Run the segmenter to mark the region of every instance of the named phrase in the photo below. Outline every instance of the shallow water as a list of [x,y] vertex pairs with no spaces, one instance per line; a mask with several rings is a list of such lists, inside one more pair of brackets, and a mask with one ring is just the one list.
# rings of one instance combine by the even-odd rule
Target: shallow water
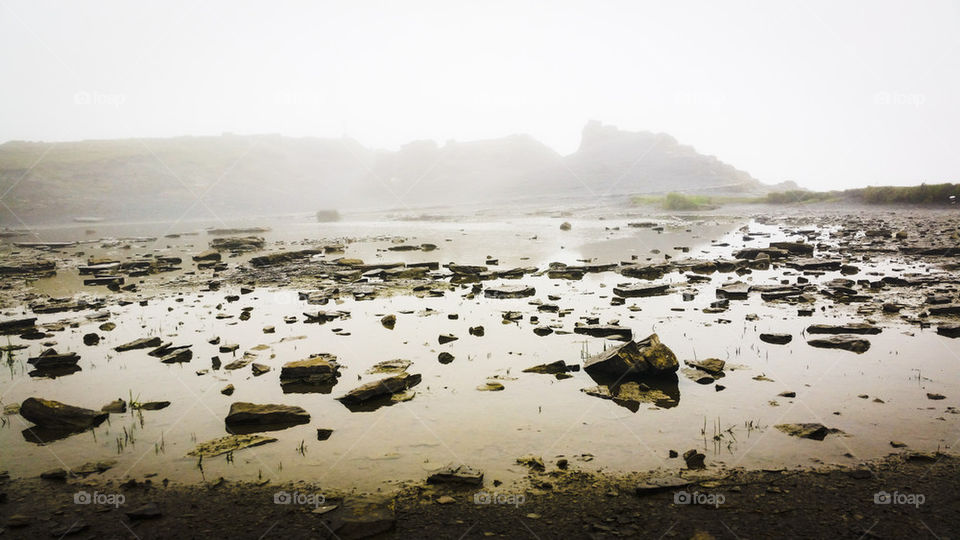
[[[81,313],[41,315],[39,323],[78,318],[82,324],[55,335],[58,352],[78,351],[83,371],[53,380],[28,377],[25,360],[44,349],[37,341],[25,341],[31,348],[17,352],[0,381],[3,405],[38,396],[96,409],[115,398],[172,401],[165,410],[115,415],[98,429],[41,445],[25,440],[26,420],[12,414],[0,431],[0,468],[28,477],[47,469],[109,459],[119,460],[106,477],[156,475],[190,483],[222,476],[231,479],[306,479],[339,488],[375,489],[388,482],[423,479],[429,470],[453,461],[486,470],[488,480],[515,481],[526,472],[514,459],[526,454],[569,457],[574,467],[623,471],[681,467],[681,459],[667,459],[668,450],[702,449],[709,464],[752,467],[807,465],[815,461],[846,463],[883,456],[892,451],[889,440],[902,440],[918,451],[950,446],[960,435],[958,415],[944,412],[958,394],[956,341],[905,323],[896,314],[871,316],[883,330],[865,354],[812,348],[801,333],[809,324],[862,321],[854,305],[840,305],[818,298],[814,317],[797,317],[797,306],[762,301],[757,292],[720,314],[704,314],[718,284],[739,279],[751,283],[795,282],[798,273],[778,268],[741,277],[714,272],[709,283],[689,285],[682,273],[668,274],[662,281],[677,284],[667,296],[627,299],[624,306],[610,306],[613,285],[636,281],[612,272],[589,274],[577,282],[530,275],[505,282],[535,286],[536,296],[522,299],[463,298],[471,286],[458,287],[441,298],[397,296],[310,306],[291,289],[259,288],[235,302],[224,301],[240,287],[226,285],[217,292],[179,291],[161,282],[176,276],[152,276],[142,279],[148,305],[109,306],[115,331],[102,332]],[[772,235],[746,243],[758,246],[785,236],[778,228],[731,217],[696,223],[670,222],[663,233],[626,227],[627,219],[574,220],[571,232],[559,232],[557,218],[531,217],[505,221],[312,223],[291,219],[268,224],[267,242],[351,239],[343,256],[379,261],[483,263],[487,255],[500,259],[498,269],[591,259],[600,263],[663,258],[651,249],[679,257],[724,258],[744,244],[740,227]],[[729,363],[722,393],[680,375],[672,392],[680,395],[675,407],[641,406],[637,412],[579,391],[597,383],[581,370],[565,381],[521,370],[558,359],[571,364],[618,342],[572,334],[534,335],[529,315],[569,332],[583,315],[628,325],[638,339],[655,332],[682,360],[721,358]],[[280,442],[238,451],[233,462],[222,456],[198,461],[185,455],[196,443],[225,435],[224,417],[234,401],[300,405],[312,415],[311,423],[268,433]],[[410,372],[424,375],[413,400],[365,412],[353,412],[333,398],[380,376],[365,373],[374,363],[396,358],[413,360]],[[135,243],[131,251],[85,245],[70,250],[99,255],[165,252],[184,256],[184,270],[193,269],[188,256],[207,248],[208,235],[161,238],[166,224],[115,227],[97,224],[98,236],[161,235],[157,241]],[[345,369],[331,393],[283,393],[279,383],[280,365],[320,352],[336,354]],[[116,353],[115,346],[149,334],[194,347],[192,362],[166,366],[142,350]],[[254,378],[248,366],[236,371],[210,370],[212,356],[234,360],[206,341],[214,336],[252,352],[273,371]],[[819,422],[847,433],[817,441],[791,438],[772,427],[784,422]],[[82,286],[74,268],[33,284],[37,291],[66,295],[78,290],[112,293]],[[859,263],[863,272],[882,271],[884,276],[927,270],[922,266],[880,260]],[[396,237],[439,245],[435,252],[384,252]],[[350,318],[320,325],[303,322],[303,311],[348,310]],[[758,341],[760,332],[789,332],[795,339],[785,347]],[[44,240],[78,239],[84,228],[42,230]],[[565,316],[535,310],[534,299],[574,310]],[[476,387],[496,375],[506,390],[482,393]],[[103,336],[99,345],[87,348],[80,338],[89,331]],[[510,310],[524,313],[521,323],[503,323],[501,313]],[[385,329],[378,320],[386,313],[398,314],[395,330]],[[807,277],[814,283],[841,277],[838,271]],[[316,428],[334,429],[329,441],[316,441]],[[456,355],[452,364],[440,364],[436,356],[443,350]],[[438,334],[458,335],[459,340],[439,346]],[[467,328],[483,324],[486,336],[470,336]],[[232,397],[221,395],[220,389],[230,382],[237,388]],[[250,321],[237,320],[243,307],[253,307]],[[948,401],[928,401],[926,392],[945,394]],[[682,301],[681,290],[697,292],[694,301]],[[785,390],[796,391],[797,399],[776,397]],[[283,324],[286,315],[298,316],[296,324]],[[263,326],[275,326],[276,334],[262,334]],[[174,232],[197,231],[179,224]],[[714,441],[716,422],[724,433]],[[689,254],[672,249],[690,245]],[[752,380],[761,374],[773,381]]]

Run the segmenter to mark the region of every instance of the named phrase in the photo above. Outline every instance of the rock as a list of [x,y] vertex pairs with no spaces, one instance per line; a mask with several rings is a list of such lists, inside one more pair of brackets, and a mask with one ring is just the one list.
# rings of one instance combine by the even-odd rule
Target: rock
[[928,399],[933,400],[941,400],[945,399],[945,396],[941,394],[937,393],[927,393],[926,395]]
[[380,362],[368,369],[366,373],[371,374],[394,374],[404,372],[412,365],[412,361],[404,359],[394,359]]
[[416,385],[421,381],[421,374],[400,374],[364,384],[337,398],[340,401],[345,404],[358,404],[382,397],[403,392]]
[[483,484],[484,472],[474,469],[462,464],[449,464],[430,474],[426,482],[436,484],[438,483],[474,485],[478,486]]
[[265,255],[254,257],[250,259],[250,264],[255,267],[263,267],[286,263],[306,258],[323,253],[323,251],[318,249],[305,249],[303,250],[272,253]]
[[229,413],[225,420],[228,429],[240,427],[245,428],[253,426],[268,426],[273,429],[308,423],[311,417],[302,407],[274,404],[257,404],[246,402],[236,402],[231,405]]
[[819,348],[832,348],[846,350],[860,354],[867,351],[871,345],[866,339],[858,338],[848,335],[835,335],[827,338],[808,340],[808,345]]
[[157,410],[161,410],[168,407],[172,403],[169,401],[154,401],[142,403],[138,405],[134,404],[134,408],[141,410],[153,411]]
[[438,354],[438,361],[442,364],[448,364],[454,361],[455,357],[450,353],[445,351]]
[[748,284],[738,281],[737,282],[729,283],[723,285],[716,290],[716,296],[719,298],[724,298],[734,300],[744,300],[748,299],[750,289]]
[[239,344],[222,344],[218,346],[218,351],[222,353],[233,353],[239,349]]
[[455,503],[455,499],[453,497],[446,495],[437,498],[436,502],[439,504],[444,505],[451,504]]
[[317,428],[317,441],[323,441],[328,440],[332,434],[334,430],[332,429],[321,428]]
[[83,343],[88,346],[94,346],[99,344],[101,338],[98,334],[94,333],[88,333],[83,336]]
[[579,334],[588,335],[594,337],[605,337],[616,340],[626,341],[632,339],[632,331],[630,328],[614,325],[585,324],[583,325],[578,325],[574,327],[574,333]]
[[159,360],[163,363],[180,363],[189,362],[192,358],[193,354],[192,349],[185,347],[173,349]]
[[522,285],[500,285],[502,286],[489,287],[484,290],[484,297],[489,298],[503,299],[506,298],[520,298],[532,296],[536,293],[535,288]]
[[795,398],[796,396],[796,392],[790,391],[784,391],[777,395],[780,397],[791,398]]
[[526,373],[553,374],[564,373],[568,371],[573,371],[575,370],[570,368],[575,368],[579,369],[579,366],[567,366],[563,360],[559,360],[548,364],[542,364],[522,370]]
[[276,438],[255,434],[235,434],[215,439],[199,444],[187,454],[190,456],[199,457],[213,457],[245,448],[261,445],[277,441]]
[[346,540],[372,537],[393,530],[396,524],[396,517],[391,500],[352,499],[345,502],[341,519],[334,529],[335,537]]
[[469,327],[469,334],[477,337],[481,337],[484,336],[485,332],[484,327],[482,326],[477,326],[473,327]]
[[224,251],[243,252],[254,251],[265,248],[265,238],[253,236],[246,237],[236,237],[216,238],[210,241],[210,247],[215,250]]
[[932,306],[928,308],[929,315],[960,315],[960,304],[947,304],[945,305]]
[[568,231],[571,230],[572,226],[569,222],[562,222],[560,226],[560,230],[564,231]]
[[458,338],[452,334],[443,334],[439,335],[438,340],[439,344],[444,344],[457,340]]
[[32,365],[38,370],[54,370],[62,368],[68,368],[76,365],[80,358],[76,353],[58,354],[55,349],[50,348],[42,352],[39,356],[28,358],[27,363]]
[[20,413],[24,418],[40,427],[78,431],[84,430],[100,425],[109,415],[108,413],[100,412],[64,404],[60,402],[32,397],[27,399],[20,405]]
[[197,254],[192,257],[193,260],[199,262],[215,262],[221,260],[221,254],[215,249],[210,249]]
[[392,315],[387,315],[382,318],[380,322],[386,328],[392,330],[394,329],[396,322],[396,316],[391,314]]
[[105,405],[100,409],[103,412],[118,414],[125,413],[127,410],[127,403],[122,399],[118,399]]
[[948,337],[953,338],[960,337],[960,324],[954,323],[944,323],[937,326],[937,334]]
[[254,376],[259,376],[268,372],[271,371],[271,367],[260,363],[252,363],[252,372]]
[[769,247],[784,250],[794,255],[812,256],[814,252],[814,245],[801,242],[790,242],[785,241],[781,242],[771,242]]
[[843,325],[837,325],[815,324],[807,327],[807,333],[814,334],[846,334],[873,335],[881,333],[882,329],[866,323],[850,323]]
[[488,271],[488,268],[485,266],[475,266],[451,264],[447,266],[451,272],[457,275],[477,275]]
[[639,496],[644,496],[684,488],[692,484],[690,481],[684,478],[677,476],[656,476],[639,483],[635,489],[635,493]]
[[31,318],[11,319],[0,321],[0,334],[6,335],[22,333],[35,327],[36,317]]
[[543,337],[549,335],[553,333],[553,329],[548,326],[538,326],[533,329],[533,332],[537,335]]
[[768,343],[782,345],[790,343],[792,340],[792,335],[784,333],[761,333],[759,337],[761,341]]
[[233,394],[235,390],[234,385],[230,384],[228,384],[221,390],[221,394],[228,396],[232,395]]
[[273,326],[265,326],[262,330],[264,334],[271,334],[275,333],[275,327]]
[[59,481],[65,481],[67,477],[67,471],[62,468],[57,468],[42,472],[40,475],[40,479]]
[[312,356],[306,359],[287,363],[282,366],[280,376],[281,385],[297,383],[316,384],[324,384],[335,383],[340,375],[340,366],[337,362],[337,357],[331,354],[321,353]]
[[693,367],[706,372],[712,375],[722,375],[725,364],[726,363],[722,360],[714,358],[709,358],[702,361],[686,361],[686,364]]
[[151,338],[141,338],[125,344],[115,347],[114,350],[118,352],[123,352],[131,350],[155,347],[161,346],[161,339],[158,337],[153,337]]
[[540,471],[545,471],[545,465],[542,458],[538,456],[532,455],[526,455],[516,459],[517,463],[528,467],[533,470]]
[[821,424],[817,423],[800,423],[798,424],[777,424],[775,428],[789,435],[797,437],[821,441],[829,434],[836,433],[842,433],[841,430],[828,428]]
[[653,376],[674,373],[679,369],[679,363],[673,352],[660,342],[657,334],[653,334],[639,342],[630,341],[618,347],[613,348],[587,359],[584,363],[584,370],[591,374],[609,375],[616,377],[627,375]]
[[501,391],[506,388],[501,383],[494,381],[487,381],[486,383],[477,387],[477,390],[482,391]]
[[162,513],[156,503],[150,502],[125,513],[129,519],[134,520],[156,519],[161,517]]
[[705,469],[705,454],[698,452],[694,449],[692,449],[687,451],[682,455],[688,469]]
[[903,448],[907,447],[907,444],[900,441],[890,441],[890,443],[891,447],[896,448]]
[[669,289],[669,284],[655,284],[649,285],[641,284],[620,285],[612,289],[615,295],[626,298],[635,297],[645,297],[663,295],[667,293]]

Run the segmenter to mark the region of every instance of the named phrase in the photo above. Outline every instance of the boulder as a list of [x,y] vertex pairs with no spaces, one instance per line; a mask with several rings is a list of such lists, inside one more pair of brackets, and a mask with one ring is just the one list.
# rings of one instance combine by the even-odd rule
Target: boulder
[[675,355],[669,348],[662,344],[655,333],[640,342],[630,341],[620,346],[607,350],[588,359],[584,362],[584,369],[590,374],[607,375],[618,377],[626,375],[653,376],[674,373],[679,369],[679,363]]
[[22,417],[40,427],[79,431],[100,425],[109,415],[108,413],[95,411],[41,398],[29,397],[20,405],[20,413]]
[[296,383],[321,384],[334,383],[340,375],[339,371],[340,366],[337,362],[337,357],[331,354],[321,353],[302,360],[287,363],[282,366],[280,376],[281,385]]

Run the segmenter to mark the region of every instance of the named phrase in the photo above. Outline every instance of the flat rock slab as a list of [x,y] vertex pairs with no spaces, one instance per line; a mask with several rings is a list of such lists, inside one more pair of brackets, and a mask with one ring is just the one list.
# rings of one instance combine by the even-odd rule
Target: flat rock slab
[[421,374],[401,374],[364,384],[354,389],[337,399],[343,403],[348,404],[359,404],[380,397],[401,393],[421,382]]
[[814,334],[846,334],[869,335],[873,335],[881,333],[882,329],[867,323],[848,323],[850,324],[838,325],[816,324],[807,327],[807,333]]
[[615,287],[613,291],[615,295],[626,298],[631,297],[645,297],[663,295],[667,293],[669,289],[669,284],[634,284]]
[[849,335],[835,335],[828,338],[823,338],[808,340],[808,345],[819,348],[825,348],[840,349],[850,351],[859,354],[866,352],[870,347],[870,342],[865,339]]
[[739,281],[737,282],[724,284],[716,290],[716,296],[720,298],[739,300],[744,300],[748,299],[750,289],[748,284]]
[[369,374],[395,374],[404,372],[412,365],[412,361],[405,359],[394,359],[381,362],[379,362],[366,371]]
[[159,347],[161,344],[161,339],[158,337],[152,337],[150,338],[141,338],[119,346],[115,347],[114,350],[121,352],[138,349]]
[[952,338],[960,337],[960,324],[950,323],[946,324],[942,324],[938,325],[937,330],[937,334]]
[[447,483],[473,485],[482,485],[483,482],[484,472],[474,469],[462,464],[448,464],[430,475],[427,480],[428,483]]
[[828,428],[821,424],[817,423],[798,423],[796,424],[779,424],[775,426],[779,430],[789,435],[797,437],[821,441],[829,434],[844,433],[838,429]]
[[790,334],[782,333],[761,333],[759,337],[761,341],[772,344],[784,345],[790,343],[794,337]]
[[334,382],[340,374],[336,356],[323,353],[301,360],[287,363],[282,366],[280,376],[281,384],[300,383],[320,384]]
[[32,397],[27,399],[20,405],[20,414],[24,418],[40,427],[69,430],[82,430],[97,426],[108,418],[108,413],[73,406],[55,401]]
[[656,334],[652,334],[645,339],[639,342],[630,341],[618,347],[613,348],[587,359],[584,363],[584,370],[590,373],[620,377],[626,375],[640,375],[651,376],[675,373],[679,368],[679,363],[675,355],[669,348],[662,344]]
[[667,491],[684,488],[692,484],[690,481],[684,478],[677,476],[660,476],[658,477],[652,477],[638,484],[635,489],[635,493],[639,496],[650,495]]
[[202,443],[197,445],[198,446],[187,454],[190,456],[212,457],[245,448],[257,446],[277,441],[277,438],[254,434],[244,434],[242,435],[230,435]]
[[520,298],[529,297],[535,295],[536,291],[534,287],[519,285],[499,285],[501,286],[489,287],[484,290],[484,296],[488,298]]
[[690,366],[714,375],[722,374],[725,366],[725,361],[714,358],[709,358],[701,361],[686,361],[686,364]]
[[592,324],[588,325],[581,325],[573,327],[576,334],[588,335],[594,337],[606,337],[611,339],[624,340],[630,340],[632,337],[632,330],[627,327],[612,325],[607,325]]
[[309,422],[310,416],[302,407],[273,404],[257,404],[246,402],[236,402],[231,405],[229,413],[225,420],[227,426],[255,426],[262,425],[279,426],[283,425],[290,426]]

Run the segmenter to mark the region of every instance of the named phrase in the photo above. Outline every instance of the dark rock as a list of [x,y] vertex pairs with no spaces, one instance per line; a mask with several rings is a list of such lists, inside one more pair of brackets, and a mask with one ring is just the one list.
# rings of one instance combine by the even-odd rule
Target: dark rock
[[651,285],[637,284],[626,285],[618,286],[613,289],[615,295],[626,298],[637,297],[645,297],[663,295],[667,293],[669,289],[669,284],[653,284]]
[[426,481],[429,483],[460,484],[480,486],[483,482],[484,472],[473,469],[465,465],[449,464],[430,474]]
[[807,341],[808,345],[819,348],[829,348],[846,350],[860,354],[866,352],[870,347],[870,342],[864,339],[849,335],[835,335],[828,338],[813,339]]
[[484,327],[482,326],[477,326],[473,327],[469,327],[469,334],[477,337],[481,337],[484,336],[485,332]]
[[141,338],[125,344],[115,347],[114,350],[121,352],[138,349],[157,347],[161,345],[161,339],[158,337],[153,337],[151,338]]
[[814,334],[846,334],[873,335],[881,333],[882,329],[867,323],[850,323],[843,325],[836,325],[818,324],[807,326],[807,333]]
[[[655,476],[641,482],[635,487],[635,493],[639,496],[645,496],[673,490],[685,488],[691,485],[690,480],[677,476]],[[671,457],[676,457],[676,452],[671,451]]]
[[612,325],[587,324],[585,325],[578,325],[574,327],[574,333],[579,334],[588,335],[594,337],[606,337],[612,339],[626,341],[632,339],[632,330],[627,327]]
[[499,299],[510,298],[520,298],[532,296],[536,293],[535,288],[522,285],[499,285],[501,286],[489,287],[484,290],[484,296],[488,298],[495,298]]
[[937,326],[937,334],[948,337],[953,338],[960,337],[960,324],[954,323],[944,323]]
[[88,333],[83,336],[83,343],[88,346],[94,346],[99,344],[101,338],[98,334],[94,333]]
[[359,404],[373,399],[403,392],[416,385],[421,381],[421,374],[401,374],[364,384],[337,398],[340,401],[345,404]]
[[630,341],[618,347],[613,348],[587,359],[584,363],[584,369],[589,373],[605,374],[617,377],[625,375],[638,375],[653,376],[677,372],[679,363],[673,352],[660,342],[657,334],[653,334],[640,342]]
[[828,428],[821,424],[817,423],[801,423],[797,424],[779,424],[774,426],[779,430],[789,435],[797,437],[821,441],[829,434],[838,433],[842,433],[841,430]]
[[392,330],[394,329],[396,322],[396,316],[391,314],[392,315],[387,315],[382,318],[380,322],[386,328]]
[[456,358],[451,353],[443,351],[438,354],[438,361],[442,364],[448,364],[452,362]]
[[705,469],[705,454],[698,452],[694,449],[692,449],[687,451],[682,455],[688,469]]
[[79,431],[100,425],[108,417],[108,413],[100,412],[64,404],[60,402],[32,397],[27,399],[20,405],[20,414],[24,418],[40,427]]
[[563,360],[559,360],[554,362],[546,364],[542,364],[522,370],[526,373],[553,374],[564,373],[568,371],[572,371],[571,367],[579,367],[577,366],[567,366]]
[[310,416],[305,410],[300,407],[274,404],[257,404],[245,402],[236,402],[231,405],[229,413],[224,421],[228,428],[253,426],[283,426],[287,427],[309,422]]
[[38,370],[53,370],[75,366],[80,358],[76,353],[72,353],[58,354],[54,349],[50,348],[42,352],[39,356],[28,358],[27,363],[32,365]]
[[441,334],[438,338],[439,344],[445,344],[454,341],[458,339],[457,337],[451,334]]
[[783,333],[761,333],[759,337],[761,341],[768,343],[781,345],[790,343],[792,340],[792,335]]
[[156,503],[151,502],[129,511],[125,513],[129,519],[134,520],[156,519],[161,517],[162,513]]
[[317,441],[323,441],[328,440],[334,431],[333,429],[317,428]]
[[711,374],[712,375],[722,375],[726,363],[722,360],[714,358],[709,358],[701,361],[686,361],[686,364],[693,367]]
[[118,399],[105,405],[100,409],[103,412],[118,414],[125,413],[127,410],[127,403],[122,399]]
[[281,385],[297,383],[318,384],[324,384],[335,383],[340,374],[340,366],[337,362],[337,357],[330,354],[321,353],[302,360],[287,363],[282,366],[280,375]]

